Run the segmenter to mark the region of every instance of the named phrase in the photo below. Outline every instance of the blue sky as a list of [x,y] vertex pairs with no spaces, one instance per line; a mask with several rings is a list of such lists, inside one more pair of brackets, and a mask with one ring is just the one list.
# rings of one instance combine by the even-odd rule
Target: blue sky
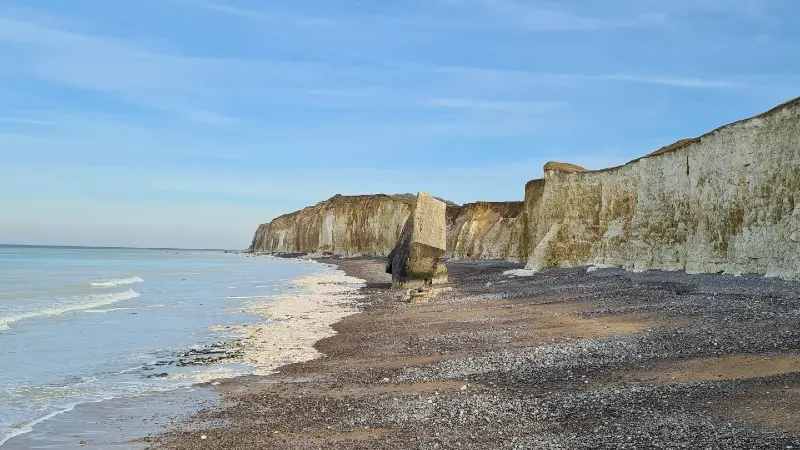
[[0,243],[24,243],[244,248],[257,224],[336,194],[415,192],[422,189],[460,203],[479,200],[521,200],[525,181],[540,177],[542,164],[552,159],[598,168],[620,164],[674,141],[762,111],[800,94],[800,29],[800,2],[789,0],[273,0],[3,0],[0,13]]

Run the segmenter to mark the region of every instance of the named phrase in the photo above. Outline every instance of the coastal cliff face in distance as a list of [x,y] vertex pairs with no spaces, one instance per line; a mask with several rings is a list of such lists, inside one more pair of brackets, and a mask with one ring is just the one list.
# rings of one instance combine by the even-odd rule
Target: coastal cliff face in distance
[[447,255],[457,259],[491,259],[523,261],[528,259],[528,250],[525,244],[524,227],[519,217],[523,211],[523,202],[476,202],[457,207],[448,208]]
[[[760,115],[724,126],[697,138],[685,139],[616,168],[590,171],[572,164],[552,162],[544,166],[545,177],[526,183],[524,202],[480,202],[463,205],[446,205],[447,247],[445,255],[457,259],[500,259],[526,262],[529,269],[586,265],[616,266],[634,270],[661,269],[703,273],[757,274],[800,279],[800,99],[795,99]],[[370,254],[388,256],[401,232],[416,199],[411,195],[375,195],[348,197],[339,196],[259,226],[250,249],[255,252],[313,253],[329,252],[346,256]]]
[[250,251],[257,253],[319,253],[328,252],[345,256],[370,255],[387,255],[393,248],[412,209],[415,200],[413,196],[399,195],[392,196],[382,195],[345,196],[337,195],[314,206],[281,216],[266,224],[259,226],[254,236]]
[[527,184],[524,213],[527,218],[531,252],[527,267],[534,270],[555,266],[563,267],[590,264],[618,266],[634,270],[656,269],[683,270],[692,273],[762,274],[796,279],[800,273],[800,99],[795,99],[758,116],[722,127],[698,138],[683,140],[619,167],[591,172],[576,166],[557,163],[545,165],[545,178]]
[[[411,212],[416,198],[412,195],[393,195],[337,196],[308,208],[278,217],[271,222],[260,225],[254,235],[249,251],[256,253],[320,253],[327,252],[343,256],[388,255],[396,243]],[[522,211],[522,202],[508,202],[496,203],[480,202],[461,206],[450,203],[446,205],[447,230],[447,256],[459,259],[509,259],[523,261],[527,259],[527,253],[521,251],[517,242],[527,237],[522,231],[515,217]]]

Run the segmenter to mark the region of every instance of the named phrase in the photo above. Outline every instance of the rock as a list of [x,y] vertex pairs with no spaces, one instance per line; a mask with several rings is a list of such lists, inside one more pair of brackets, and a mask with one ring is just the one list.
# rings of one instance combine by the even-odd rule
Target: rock
[[[387,255],[394,246],[414,206],[415,197],[407,194],[397,195],[370,195],[346,196],[339,195],[302,210],[283,215],[257,228],[248,251],[254,253],[269,253],[285,256],[297,256],[306,254],[340,256]],[[516,219],[523,209],[523,201],[511,202],[476,202],[460,206],[446,201],[447,249],[446,256],[458,259],[507,259],[521,262],[528,259],[528,251],[524,224]]]
[[800,97],[760,115],[721,127],[697,138],[686,139],[618,167],[593,171],[562,163],[547,163],[543,179],[529,183],[526,188],[525,207],[517,221],[526,222],[531,251],[527,268],[537,270],[549,267],[572,267],[590,264],[621,267],[635,271],[651,269],[682,270],[692,273],[758,274],[786,278],[800,277],[800,183]]
[[[446,256],[461,259],[499,259],[528,262],[526,268],[536,271],[551,267],[620,267],[636,272],[652,269],[681,270],[691,273],[757,274],[790,279],[800,279],[800,158],[800,97],[759,115],[718,128],[699,137],[681,140],[618,167],[590,171],[570,163],[548,162],[544,167],[544,178],[527,182],[523,202],[480,202],[461,206],[445,204]],[[344,255],[387,255],[396,244],[414,207],[413,195],[337,196],[313,206],[278,218],[258,228],[250,248],[252,252],[306,253]]]
[[447,279],[447,270],[441,260],[446,250],[446,204],[425,193],[419,193],[413,212],[405,225],[395,248],[390,252],[386,272],[392,274],[392,284],[394,288],[403,289],[409,289],[429,287],[435,284],[445,283]]
[[159,373],[155,374],[152,374],[147,376],[146,378],[164,378],[168,376],[170,374],[166,373]]
[[516,261],[526,261],[529,255],[524,230],[524,224],[518,219],[523,210],[523,202],[479,202],[467,204],[460,206],[447,206],[447,249],[446,256],[456,259],[492,259]]
[[554,174],[558,172],[565,173],[584,173],[588,172],[588,170],[580,166],[574,164],[554,161],[548,161],[544,166],[544,170],[545,174]]
[[321,254],[325,253],[346,256],[369,255],[387,255],[396,243],[398,237],[414,205],[414,197],[405,195],[379,195],[346,196],[338,195],[310,207],[278,217],[268,223],[260,225],[256,231],[249,251],[256,253],[304,254],[304,253]]

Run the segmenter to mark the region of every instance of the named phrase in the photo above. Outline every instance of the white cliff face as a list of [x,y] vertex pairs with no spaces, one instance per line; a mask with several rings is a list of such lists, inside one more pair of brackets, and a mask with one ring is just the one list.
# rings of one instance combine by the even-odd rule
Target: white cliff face
[[328,252],[346,256],[369,255],[387,255],[395,245],[398,237],[412,209],[413,199],[402,196],[372,195],[368,196],[338,196],[299,211],[279,217],[271,222],[258,227],[250,250],[257,253],[317,253]]
[[521,245],[522,227],[517,221],[523,206],[523,202],[477,202],[454,208],[448,216],[448,252],[454,259],[493,259],[523,261],[528,257],[527,249]]
[[[490,203],[483,202],[447,207],[447,254],[457,259],[499,259],[527,261],[529,270],[590,264],[624,267],[632,270],[663,269],[702,273],[758,274],[800,279],[800,98],[758,116],[720,128],[696,139],[686,139],[620,167],[592,172],[570,164],[548,163],[545,167],[545,178],[527,183],[524,202]],[[280,217],[258,228],[251,249],[257,252],[315,253],[328,252],[349,256],[366,254],[387,255],[394,246],[412,209],[413,197],[374,195],[349,197],[337,196],[306,209]]]
[[526,210],[532,252],[527,268],[597,264],[619,266],[637,270],[651,269],[680,269],[692,273],[761,274],[797,279],[800,272],[800,100],[794,100],[759,116],[723,127],[697,139],[684,141],[664,150],[616,168],[585,173],[563,170],[546,170],[543,189],[526,192]]
[[[395,245],[404,225],[412,210],[415,198],[403,196],[371,195],[367,196],[337,196],[311,207],[279,217],[269,223],[261,225],[256,232],[250,250],[259,253],[316,253],[329,252],[346,256],[369,255],[387,255]],[[480,202],[462,206],[447,205],[447,227],[446,234],[447,254],[457,259],[508,259],[522,261],[527,259],[527,252],[522,251],[518,241],[526,237],[515,218],[521,211],[522,202],[487,203]]]

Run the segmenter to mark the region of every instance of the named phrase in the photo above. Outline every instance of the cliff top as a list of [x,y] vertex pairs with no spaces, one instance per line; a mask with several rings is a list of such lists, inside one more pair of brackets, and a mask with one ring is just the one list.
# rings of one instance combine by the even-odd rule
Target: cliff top
[[409,205],[413,205],[416,199],[414,195],[413,199],[403,195],[370,194],[366,195],[350,195],[346,196],[341,194],[337,194],[327,200],[321,201],[312,206],[308,206],[299,210],[277,216],[264,225],[268,225],[273,222],[281,220],[291,220],[300,214],[305,211],[323,207],[329,204],[358,202],[366,202],[374,200],[390,199],[400,201]]
[[[394,194],[390,197],[406,198],[414,202],[416,201],[416,194],[410,193],[403,193],[399,194]],[[440,197],[433,196],[433,198],[443,202],[449,206],[457,206],[459,205],[449,200],[444,199]]]
[[[800,97],[796,97],[759,114],[733,122],[723,125],[697,137],[681,139],[671,144],[662,147],[657,150],[640,157],[627,162],[621,165],[597,170],[587,170],[579,166],[567,163],[549,162],[543,167],[545,171],[552,170],[570,173],[590,173],[611,171],[646,158],[653,157],[680,150],[700,141],[705,138],[732,127],[754,120],[768,117],[787,109],[800,106]],[[537,180],[532,180],[528,184],[532,182]]]
[[331,202],[342,201],[346,202],[370,200],[375,199],[390,199],[399,200],[408,203],[413,203],[417,200],[415,195],[409,196],[409,194],[397,194],[393,195],[381,194],[345,195],[337,194],[326,200],[319,202],[318,205]]
[[588,172],[588,170],[580,166],[574,164],[552,161],[545,163],[543,171],[547,172],[548,171],[556,171],[568,173],[583,173]]
[[455,205],[449,205],[447,209],[447,218],[451,221],[455,220],[458,216],[467,211],[473,210],[485,209],[494,211],[503,218],[517,218],[523,209],[524,201],[508,201],[502,202],[494,201],[477,201],[479,202],[467,203],[461,206]]
[[[800,97],[796,97],[759,114],[736,121],[723,125],[697,137],[691,138],[684,138],[672,144],[663,147],[642,157],[629,161],[626,165],[642,159],[667,153],[679,150],[699,141],[704,138],[734,126],[754,120],[767,117],[789,108],[800,106]],[[615,168],[603,169],[608,170]]]

